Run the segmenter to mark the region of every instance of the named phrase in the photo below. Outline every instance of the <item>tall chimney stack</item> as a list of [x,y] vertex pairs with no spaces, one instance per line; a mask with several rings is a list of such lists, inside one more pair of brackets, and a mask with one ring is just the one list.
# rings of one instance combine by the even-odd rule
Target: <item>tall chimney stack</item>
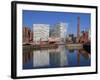
[[78,15],[77,20],[78,20],[77,27],[77,36],[79,39],[80,35],[80,17]]

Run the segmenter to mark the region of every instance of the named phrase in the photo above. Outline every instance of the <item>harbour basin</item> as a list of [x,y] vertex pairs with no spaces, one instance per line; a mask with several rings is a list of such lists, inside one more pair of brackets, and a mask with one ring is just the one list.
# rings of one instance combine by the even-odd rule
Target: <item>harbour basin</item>
[[34,69],[49,68],[54,68],[69,67],[78,67],[91,66],[91,54],[86,51],[82,48],[74,48],[76,49],[72,48],[67,48],[66,45],[58,45],[58,47],[51,48],[49,49],[50,48],[42,49],[34,49],[32,46],[28,45],[26,46],[24,46],[23,49],[23,69]]

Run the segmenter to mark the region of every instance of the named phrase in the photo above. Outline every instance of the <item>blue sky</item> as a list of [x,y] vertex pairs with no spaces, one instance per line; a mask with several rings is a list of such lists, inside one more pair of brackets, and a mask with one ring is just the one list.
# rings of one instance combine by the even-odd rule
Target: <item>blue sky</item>
[[47,24],[52,25],[49,27],[54,27],[54,25],[60,22],[63,22],[68,23],[67,32],[68,34],[73,33],[73,34],[77,34],[77,17],[80,16],[80,27],[81,31],[85,29],[85,30],[89,29],[91,25],[90,26],[91,22],[90,24],[91,16],[89,13],[76,13],[62,12],[54,12],[48,11],[50,12],[46,11],[39,11],[27,10],[23,10],[23,27],[26,26],[31,28],[32,30],[32,25],[34,24],[38,24],[42,23],[43,24]]

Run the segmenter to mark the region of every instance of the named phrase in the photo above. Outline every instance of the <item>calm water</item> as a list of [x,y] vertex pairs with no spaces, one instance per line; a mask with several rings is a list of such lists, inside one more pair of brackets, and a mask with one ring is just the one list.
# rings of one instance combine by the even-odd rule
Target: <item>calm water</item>
[[88,53],[84,50],[83,49],[79,50],[72,50],[68,49],[63,45],[61,45],[57,48],[53,49],[39,50],[27,49],[23,49],[23,69],[27,69],[42,68],[49,68],[64,67],[77,67],[86,66],[90,66],[91,64],[91,54]]

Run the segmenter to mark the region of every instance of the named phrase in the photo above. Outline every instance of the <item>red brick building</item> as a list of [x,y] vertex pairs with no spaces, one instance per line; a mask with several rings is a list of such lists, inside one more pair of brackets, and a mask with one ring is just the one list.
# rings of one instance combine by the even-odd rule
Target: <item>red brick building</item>
[[79,42],[81,43],[85,43],[89,42],[89,38],[87,37],[89,37],[88,32],[83,32],[81,37],[80,38]]
[[23,27],[23,43],[29,43],[33,41],[33,32],[31,31],[32,30],[27,27]]

